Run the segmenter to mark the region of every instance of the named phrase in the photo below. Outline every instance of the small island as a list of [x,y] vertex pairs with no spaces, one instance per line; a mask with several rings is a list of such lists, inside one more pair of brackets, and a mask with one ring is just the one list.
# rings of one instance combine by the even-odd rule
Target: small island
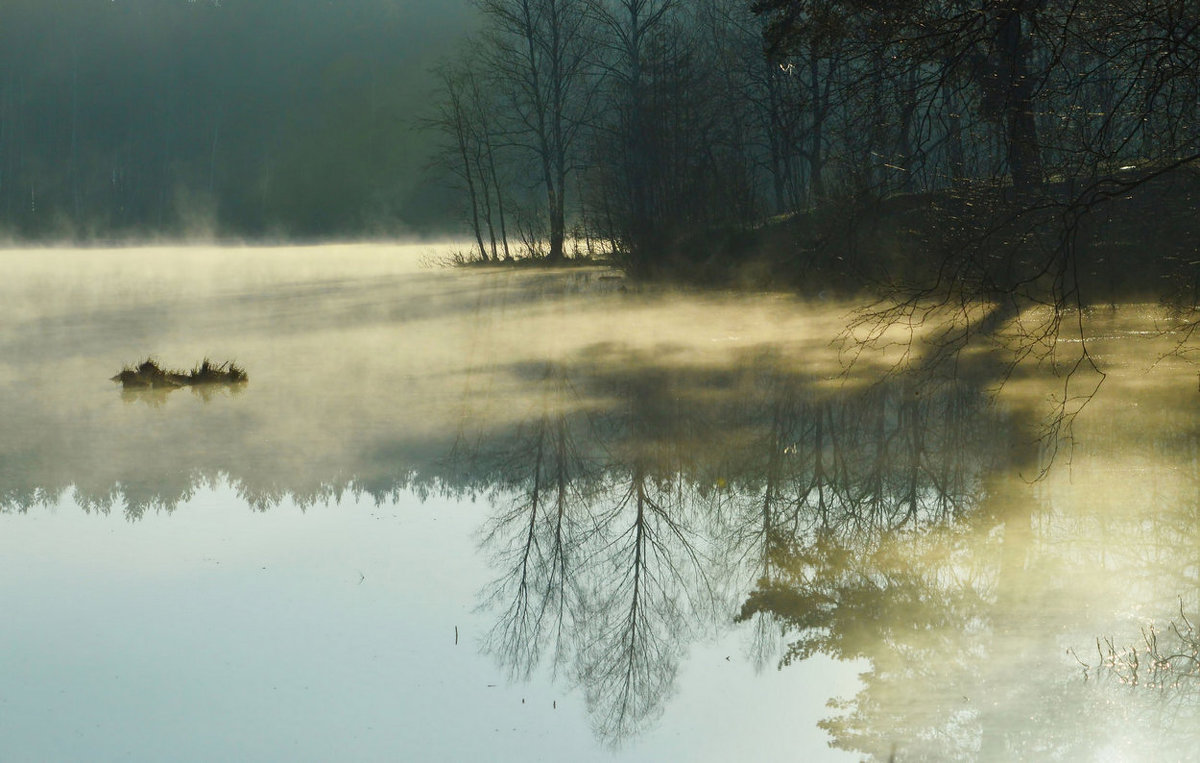
[[112,381],[121,383],[125,389],[173,389],[178,387],[221,384],[228,385],[245,384],[249,379],[244,369],[231,360],[217,365],[206,358],[190,371],[174,371],[162,369],[153,358],[148,358],[136,366],[125,366],[117,375],[110,377]]

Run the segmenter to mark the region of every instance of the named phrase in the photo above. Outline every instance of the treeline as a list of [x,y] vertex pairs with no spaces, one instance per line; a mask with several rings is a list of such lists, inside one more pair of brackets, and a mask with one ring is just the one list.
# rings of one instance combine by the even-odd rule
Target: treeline
[[[650,271],[664,254],[703,241],[707,231],[745,230],[775,216],[828,207],[833,202],[986,187],[1004,199],[1050,197],[1066,217],[1076,217],[1198,153],[1197,103],[1200,98],[1200,7],[1182,0],[840,0],[478,0],[456,4],[384,0],[57,0],[8,0],[0,5],[0,233],[10,238],[109,238],[200,233],[298,238],[357,237],[468,225],[480,258],[616,250],[636,272]],[[456,38],[475,32],[428,80],[427,66]],[[441,172],[421,173],[436,141]],[[423,116],[436,132],[411,129]]]
[[427,137],[406,127],[428,93],[421,62],[440,42],[460,34],[470,8],[389,0],[353,0],[336,4],[306,0],[6,0],[0,4],[0,235],[21,239],[165,236],[194,234],[306,237],[394,234],[425,222],[447,224],[435,187],[418,187],[419,170],[428,153]]
[[988,190],[984,203],[1007,211],[1056,205],[1054,213],[1076,219],[1104,201],[1200,156],[1200,5],[1176,0],[906,0],[883,2],[868,0],[479,0],[485,19],[483,32],[441,70],[443,163],[459,177],[481,259],[510,256],[514,246],[558,260],[572,239],[587,249],[596,241],[611,242],[635,272],[644,272],[697,231],[756,225],[769,217],[808,210],[835,199],[874,199],[958,189]]

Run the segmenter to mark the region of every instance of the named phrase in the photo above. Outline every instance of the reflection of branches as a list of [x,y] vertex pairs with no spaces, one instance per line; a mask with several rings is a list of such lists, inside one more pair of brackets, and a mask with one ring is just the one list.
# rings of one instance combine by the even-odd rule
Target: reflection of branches
[[1170,621],[1165,630],[1160,631],[1152,625],[1142,630],[1142,644],[1118,648],[1111,637],[1096,640],[1097,660],[1096,665],[1081,662],[1087,675],[1094,670],[1098,677],[1109,676],[1123,684],[1167,691],[1186,691],[1197,697],[1200,689],[1200,633],[1186,615],[1181,600],[1178,617]]
[[681,628],[685,621],[680,603],[681,596],[686,599],[688,588],[673,557],[676,541],[690,559],[696,560],[695,550],[684,528],[666,511],[644,473],[634,473],[620,500],[599,520],[605,527],[622,528],[597,550],[599,568],[611,570],[611,576],[600,578],[597,605],[589,614],[595,625],[581,669],[589,706],[594,710],[596,728],[601,736],[619,742],[657,717],[674,681]]
[[573,392],[562,366],[548,363],[540,382],[543,387],[542,409],[520,433],[508,453],[502,454],[502,470],[513,484],[510,506],[491,519],[485,532],[483,546],[496,549],[493,561],[502,572],[485,593],[486,602],[506,604],[488,638],[487,648],[500,656],[516,676],[526,676],[538,664],[546,638],[553,639],[553,665],[559,665],[568,655],[567,635],[577,626],[584,600],[576,580],[579,551],[589,538],[588,464],[580,454],[565,407]]
[[872,544],[885,534],[905,528],[917,529],[960,516],[975,502],[982,476],[996,456],[993,443],[986,438],[979,418],[985,402],[979,392],[962,383],[934,384],[908,378],[832,398],[781,385],[762,436],[750,453],[761,463],[745,465],[757,486],[752,503],[744,507],[745,521],[739,520],[733,541],[738,548],[755,547],[760,577],[769,579],[773,553],[791,546],[780,538],[842,537]]
[[[896,683],[925,686],[924,692],[953,691],[948,677],[973,665],[974,655],[956,653],[964,623],[977,622],[991,595],[994,577],[944,565],[960,536],[952,524],[980,503],[985,475],[1003,458],[996,428],[1005,424],[988,415],[987,402],[979,388],[960,381],[940,383],[904,375],[860,391],[829,398],[781,380],[773,391],[787,396],[784,406],[775,399],[775,418],[756,453],[764,469],[759,484],[787,486],[744,503],[731,535],[750,550],[760,577],[756,588],[744,601],[737,621],[752,621],[760,630],[770,620],[786,633],[783,666],[819,653],[847,659],[870,656],[874,670],[863,677],[868,687],[835,718],[822,723],[840,747],[885,756],[898,740],[908,749],[955,757],[977,748],[973,722],[963,713],[946,713],[945,706],[895,707],[886,700]],[[938,744],[915,745],[932,732],[944,736]],[[786,505],[786,522],[769,508]]]
[[672,689],[681,647],[694,622],[707,620],[715,599],[707,571],[709,560],[694,529],[695,513],[703,504],[682,479],[680,446],[687,440],[678,436],[696,426],[687,410],[669,397],[664,378],[652,375],[619,383],[629,405],[623,438],[609,446],[608,506],[593,515],[601,532],[591,553],[596,595],[588,617],[593,624],[579,671],[598,734],[616,744],[658,718]]
[[[546,646],[553,644],[547,657],[555,669],[570,659],[583,686],[598,735],[616,744],[657,718],[671,690],[680,652],[692,620],[710,620],[714,597],[707,568],[710,561],[696,528],[703,500],[682,475],[688,408],[671,402],[663,377],[635,377],[605,383],[621,392],[621,404],[600,414],[571,414],[584,406],[564,366],[550,364],[535,381],[544,392],[534,416],[520,425],[514,436],[483,444],[476,455],[502,483],[493,493],[504,506],[488,523],[482,539],[500,573],[484,593],[484,604],[500,610],[486,646],[518,676],[525,676],[541,661]],[[578,444],[586,430],[590,454],[604,456],[601,463],[584,454]]]
[[51,489],[40,487],[18,487],[14,486],[5,488],[0,494],[0,513],[27,513],[32,509],[39,507],[48,508],[58,503],[67,491],[66,487]]
[[[1187,487],[1183,496],[1155,484],[1135,506],[1093,506],[1084,512],[1056,511],[1039,500],[1059,486],[1056,476],[1032,489],[991,472],[1013,473],[1025,464],[1008,448],[1016,428],[989,406],[980,384],[917,385],[897,375],[886,382],[828,400],[799,384],[787,393],[798,425],[762,423],[748,473],[779,475],[746,480],[734,503],[732,534],[754,552],[776,549],[744,602],[738,619],[760,625],[767,616],[784,631],[783,665],[820,653],[869,661],[862,690],[822,724],[837,747],[885,758],[895,744],[899,759],[1076,759],[1082,750],[1105,750],[1111,742],[1107,732],[1128,717],[1164,733],[1162,741],[1149,736],[1157,750],[1175,750],[1194,741],[1200,646],[1191,614],[1147,633],[1135,653],[1102,641],[1105,674],[1161,689],[1114,702],[1111,690],[1075,681],[1059,658],[1072,623],[1107,613],[1079,601],[1076,576],[1121,575],[1118,585],[1140,604],[1158,600],[1164,581],[1194,585],[1195,502]],[[1192,463],[1196,454],[1195,421],[1173,411],[1142,431],[1134,450],[1172,465]],[[838,464],[844,484],[832,506],[788,491],[807,484],[817,464],[813,428],[798,423],[819,418],[838,432],[824,458]],[[767,536],[761,493],[747,494],[767,483],[789,486],[776,492],[771,504],[795,507],[799,523],[770,525],[776,535]],[[1124,503],[1124,492],[1102,498],[1093,491],[1086,501]],[[1127,429],[1127,421],[1095,434],[1095,442]]]
[[[949,698],[959,683],[955,674],[973,669],[978,656],[960,646],[961,635],[984,613],[991,594],[988,581],[946,573],[937,563],[944,552],[942,545],[955,543],[955,533],[938,534],[923,540],[907,532],[876,548],[865,547],[858,541],[843,543],[827,536],[795,549],[774,583],[762,585],[748,597],[737,619],[745,621],[768,613],[784,624],[789,644],[780,664],[788,665],[820,653],[840,659],[871,658],[872,669],[861,676],[865,687],[853,701],[836,705],[841,712],[821,725],[834,736],[837,747],[886,757],[898,740],[906,751],[931,759],[960,759],[978,747],[969,708]],[[924,696],[944,700],[919,703],[894,702],[893,692],[903,686],[918,687]],[[897,545],[919,544],[925,551],[911,555],[897,552]]]

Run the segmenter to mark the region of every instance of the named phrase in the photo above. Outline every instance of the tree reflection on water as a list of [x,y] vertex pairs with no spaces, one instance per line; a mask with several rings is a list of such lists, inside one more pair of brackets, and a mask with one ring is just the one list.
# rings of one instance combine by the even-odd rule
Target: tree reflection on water
[[[457,454],[462,473],[490,473],[499,512],[482,540],[501,573],[487,599],[499,616],[488,648],[519,676],[543,660],[575,677],[587,692],[598,734],[614,742],[636,733],[663,712],[681,656],[698,633],[729,616],[753,628],[755,658],[784,667],[817,654],[869,664],[858,696],[835,702],[823,725],[837,747],[886,759],[1075,759],[1084,751],[1124,753],[1148,744],[1163,752],[1182,751],[1193,737],[1158,717],[1159,738],[1131,734],[1114,740],[1111,692],[1083,681],[1066,656],[1126,605],[1121,579],[1094,584],[1093,538],[1074,524],[1113,516],[1107,507],[1082,512],[1053,480],[1030,482],[1020,475],[1041,473],[1036,432],[986,393],[986,378],[897,375],[870,386],[834,388],[790,370],[787,362],[764,350],[724,371],[682,366],[615,351],[522,372],[545,392],[517,432],[478,437],[482,448]],[[1149,587],[1177,579],[1175,558],[1158,567],[1140,562],[1113,565],[1121,575],[1142,575]],[[1126,553],[1119,534],[1098,543],[1110,558]],[[1163,550],[1188,548],[1187,531],[1174,542],[1151,530]],[[1155,711],[1129,703],[1123,716],[1141,718]]]
[[672,378],[660,372],[587,377],[580,382],[614,402],[603,409],[577,406],[583,395],[566,365],[549,362],[528,375],[544,392],[528,418],[499,443],[484,437],[476,451],[461,455],[461,467],[469,473],[486,463],[501,477],[492,487],[497,513],[488,523],[482,542],[501,574],[485,595],[500,615],[486,645],[516,676],[527,676],[549,646],[552,666],[567,668],[582,683],[598,734],[614,741],[638,732],[659,715],[672,687],[680,654],[689,634],[714,622],[719,598],[713,584],[715,555],[704,529],[712,503],[699,493],[686,444],[704,424],[702,412],[680,404],[672,395]]
[[464,475],[488,474],[496,510],[481,539],[499,574],[484,598],[498,616],[487,646],[517,676],[526,675],[543,659],[582,682],[599,735],[615,742],[635,733],[657,718],[670,695],[680,657],[693,638],[737,611],[748,580],[759,580],[737,619],[756,621],[760,659],[771,653],[771,633],[780,629],[792,634],[784,663],[820,652],[843,658],[869,656],[868,644],[887,628],[918,627],[958,631],[954,617],[983,594],[934,582],[893,545],[900,537],[925,548],[923,562],[950,561],[931,539],[942,528],[956,528],[977,510],[989,471],[1011,465],[1010,425],[979,388],[962,381],[900,378],[850,391],[799,375],[766,350],[729,370],[669,366],[642,355],[597,351],[576,364],[552,363],[518,372],[543,391],[524,420],[511,430],[462,439],[476,444],[455,450],[455,463]]
[[[481,369],[489,381],[462,395],[454,424],[435,437],[376,439],[355,458],[283,467],[248,438],[194,442],[175,463],[152,457],[168,449],[153,437],[121,443],[128,456],[116,481],[55,472],[46,460],[0,465],[4,508],[26,512],[73,487],[76,501],[88,511],[120,510],[133,521],[150,511],[170,511],[200,488],[225,481],[254,509],[335,500],[347,492],[386,500],[403,492],[487,497],[489,509],[477,538],[494,574],[479,601],[493,619],[483,647],[517,679],[547,668],[583,689],[596,735],[616,745],[653,726],[673,694],[680,663],[696,639],[739,623],[751,635],[750,656],[761,665],[785,667],[819,654],[867,665],[858,695],[835,702],[823,724],[835,747],[883,758],[948,759],[1068,758],[1134,748],[1144,737],[1112,738],[1112,687],[1135,682],[1174,688],[1173,721],[1134,697],[1120,715],[1161,731],[1157,750],[1184,750],[1195,726],[1194,633],[1187,624],[1158,630],[1154,648],[1133,653],[1112,630],[1115,615],[1153,598],[1152,614],[1195,587],[1194,479],[1149,497],[1115,490],[1076,497],[1060,482],[1086,470],[1086,458],[1032,484],[1020,476],[1040,473],[1037,442],[1023,411],[999,404],[989,392],[990,374],[960,366],[952,377],[894,373],[872,383],[834,382],[808,372],[777,346],[763,345],[723,364],[690,362],[665,347],[654,353],[606,343],[547,359]],[[1178,460],[1196,457],[1199,427],[1174,417],[1155,442]],[[1084,676],[1074,658],[1099,635],[1111,640]],[[520,397],[486,391],[502,378],[521,390]]]

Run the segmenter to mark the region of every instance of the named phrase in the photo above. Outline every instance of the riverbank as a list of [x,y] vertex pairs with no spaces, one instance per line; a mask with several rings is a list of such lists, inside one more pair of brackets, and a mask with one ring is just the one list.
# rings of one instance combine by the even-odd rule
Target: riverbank
[[1077,297],[1082,304],[1191,299],[1200,283],[1200,258],[1196,254],[1200,223],[1194,211],[1200,203],[1200,168],[1192,164],[1156,175],[1131,169],[1104,179],[1063,181],[1049,185],[1039,195],[1014,196],[1011,187],[979,184],[926,193],[897,194],[881,198],[848,195],[829,199],[813,209],[773,218],[753,227],[698,230],[678,237],[654,260],[649,279],[711,286],[786,287],[808,295],[829,294],[852,297],[903,290],[964,291],[977,298],[1014,293],[1043,293]]

